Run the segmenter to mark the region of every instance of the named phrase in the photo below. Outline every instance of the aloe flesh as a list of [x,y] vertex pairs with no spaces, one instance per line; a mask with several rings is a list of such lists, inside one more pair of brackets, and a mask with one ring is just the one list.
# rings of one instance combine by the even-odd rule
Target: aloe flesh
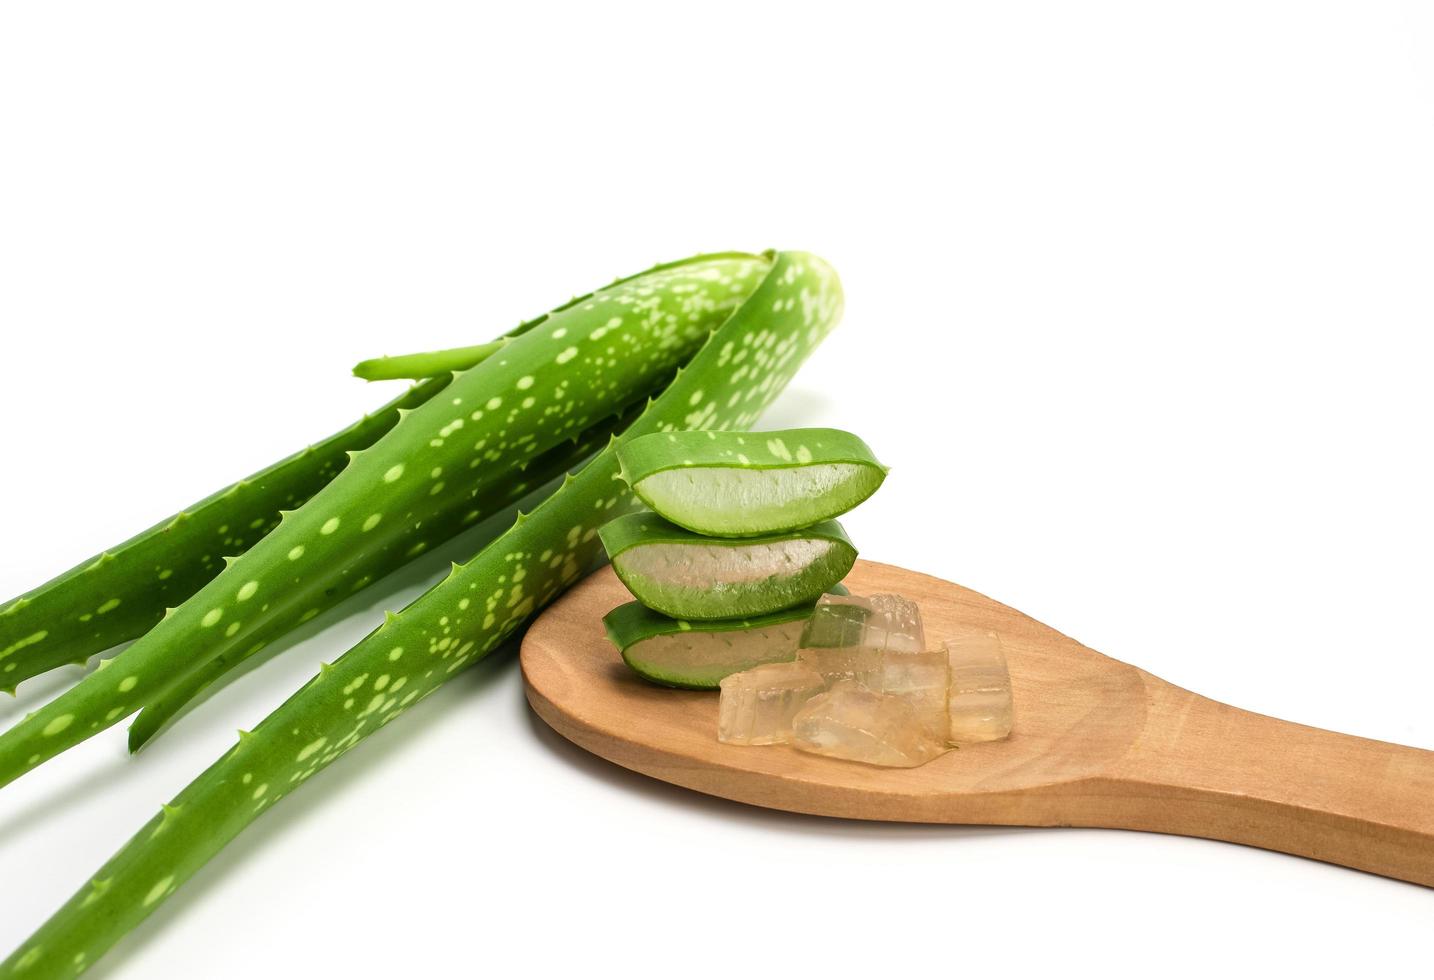
[[[608,449],[479,554],[319,673],[162,809],[52,917],[0,966],[0,976],[65,976],[88,966],[161,904],[246,826],[373,732],[386,725],[462,669],[493,650],[600,557],[596,523],[637,505],[619,477],[615,451]],[[804,358],[837,321],[842,299],[835,275],[820,259],[797,253],[776,253],[759,285],[628,431],[635,435],[688,425],[694,402],[712,401],[699,410],[711,426],[748,427],[787,383]],[[733,381],[718,354],[727,343],[740,344],[760,334],[792,339],[788,356],[741,383]]]
[[[716,620],[680,620],[665,616],[633,600],[612,610],[603,619],[605,632],[626,663],[637,674],[650,682],[677,688],[716,690],[723,677],[763,664],[793,661],[813,607],[804,605],[758,617]],[[844,594],[846,590],[837,584],[830,591]]]
[[759,616],[813,601],[851,571],[857,552],[838,522],[829,521],[795,531],[747,538],[715,538],[702,536],[672,524],[650,512],[623,516],[607,524],[599,531],[615,572],[637,599],[650,608],[677,619],[714,619]]
[[666,520],[698,533],[714,536],[757,536],[802,528],[841,515],[864,501],[881,486],[887,471],[863,440],[848,432],[826,427],[762,432],[689,431],[648,436],[625,445],[621,458],[624,476],[644,502]]

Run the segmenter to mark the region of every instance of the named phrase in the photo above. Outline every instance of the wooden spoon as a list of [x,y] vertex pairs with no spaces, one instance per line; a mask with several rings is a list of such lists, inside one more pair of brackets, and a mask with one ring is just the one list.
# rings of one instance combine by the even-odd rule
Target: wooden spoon
[[995,630],[1002,638],[1011,670],[1016,720],[1010,739],[960,748],[916,769],[885,769],[802,753],[787,747],[737,747],[716,742],[717,694],[659,688],[631,674],[603,633],[601,615],[631,597],[607,567],[572,589],[531,626],[522,644],[521,659],[528,700],[543,721],[577,745],[624,767],[700,792],[776,809],[840,817],[914,822],[1122,828],[1220,839],[1313,858],[1425,885],[1434,885],[1434,752],[1305,727],[1228,706],[1174,686],[1141,669],[1113,660],[1006,606],[949,582],[889,565],[862,561],[844,581],[855,594],[899,593],[920,603],[928,635],[936,638],[959,627]]

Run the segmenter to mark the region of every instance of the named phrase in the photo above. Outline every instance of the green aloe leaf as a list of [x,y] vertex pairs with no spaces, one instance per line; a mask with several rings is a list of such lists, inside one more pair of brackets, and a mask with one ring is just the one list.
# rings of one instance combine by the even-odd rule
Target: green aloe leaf
[[603,526],[599,533],[618,576],[638,600],[654,610],[678,619],[715,619],[764,615],[814,600],[850,572],[858,553],[837,521],[828,521],[799,530],[748,538],[712,538],[689,532],[649,512],[623,516]]
[[362,361],[352,369],[355,376],[370,381],[429,378],[455,371],[466,371],[501,350],[507,342],[507,336],[484,344],[411,354],[381,357]]
[[668,521],[698,533],[716,536],[750,536],[774,533],[805,527],[841,515],[859,504],[877,490],[888,473],[863,440],[848,432],[827,428],[804,428],[763,433],[695,431],[652,435],[628,443],[621,454],[624,477],[648,506]]
[[510,339],[501,352],[456,375],[440,395],[402,414],[397,424],[368,449],[350,455],[348,465],[300,509],[285,512],[279,525],[117,657],[0,735],[0,786],[167,694],[220,656],[243,656],[277,629],[299,625],[436,545],[482,515],[471,503],[475,494],[513,476],[516,468],[645,396],[667,379],[749,295],[771,268],[768,258],[749,256],[696,257],[616,284],[563,307]]

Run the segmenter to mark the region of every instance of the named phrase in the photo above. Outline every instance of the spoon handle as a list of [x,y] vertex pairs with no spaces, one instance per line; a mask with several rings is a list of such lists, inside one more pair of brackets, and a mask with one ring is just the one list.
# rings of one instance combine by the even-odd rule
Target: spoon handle
[[1149,795],[1125,801],[1143,829],[1227,840],[1321,860],[1434,887],[1434,752],[1294,724],[1209,700],[1147,676],[1150,698],[1145,732],[1120,766],[1123,781],[1145,784]]

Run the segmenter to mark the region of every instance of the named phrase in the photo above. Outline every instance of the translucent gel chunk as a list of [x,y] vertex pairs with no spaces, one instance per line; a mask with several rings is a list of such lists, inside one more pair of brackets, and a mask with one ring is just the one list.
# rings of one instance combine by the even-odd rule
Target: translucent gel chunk
[[799,658],[822,674],[829,684],[842,680],[856,680],[869,687],[879,688],[883,653],[887,651],[918,653],[924,649],[925,643],[919,610],[915,603],[896,595],[879,594],[868,597],[825,595],[818,601],[804,633]]
[[802,751],[881,766],[896,767],[918,767],[946,751],[943,741],[935,737],[921,724],[913,707],[902,698],[872,691],[853,681],[839,681],[827,692],[811,698],[792,721],[792,744]]
[[947,648],[943,645],[936,649],[912,653],[890,650],[882,652],[878,692],[900,698],[912,707],[916,721],[931,738],[944,745],[948,739],[949,661]]
[[1013,710],[1010,678],[1000,639],[993,633],[969,633],[948,641],[950,673],[949,713],[949,740],[952,745],[1003,739],[1010,734],[1013,724]]
[[901,596],[892,594],[874,594],[867,599],[872,613],[868,619],[864,644],[884,650],[911,653],[919,653],[925,649],[925,637],[919,608],[916,603]]
[[764,665],[727,676],[720,681],[718,740],[726,743],[744,745],[769,745],[789,741],[793,717],[812,697],[823,690],[824,683],[820,674],[800,663],[778,663]]

